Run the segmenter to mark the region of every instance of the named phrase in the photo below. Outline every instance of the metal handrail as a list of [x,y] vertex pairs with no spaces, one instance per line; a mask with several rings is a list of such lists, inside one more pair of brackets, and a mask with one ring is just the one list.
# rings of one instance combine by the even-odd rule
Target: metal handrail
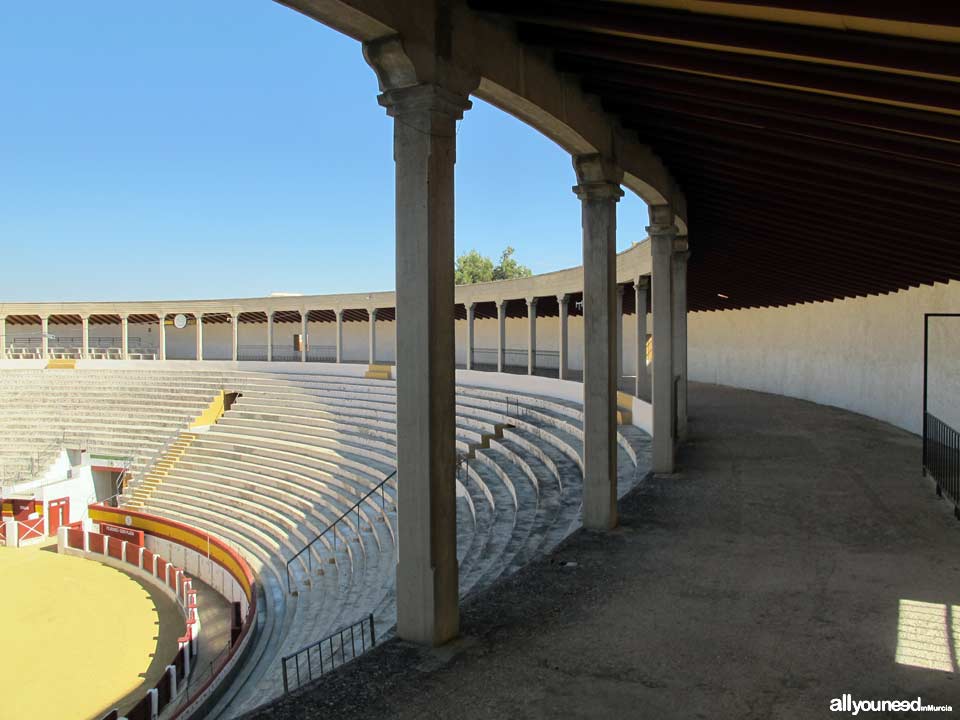
[[[290,567],[303,553],[307,552],[308,562],[308,570],[312,575],[312,559],[311,548],[342,521],[356,511],[358,532],[361,523],[360,506],[379,490],[381,497],[381,511],[385,510],[385,492],[384,487],[397,473],[396,469],[382,479],[378,484],[359,499],[349,508],[310,541],[287,561],[286,566],[288,593],[293,593]],[[336,550],[337,532],[333,531],[334,550]]]
[[[364,625],[369,625],[370,649],[376,645],[376,633],[373,614],[371,612],[367,617],[353,623],[320,640],[303,647],[281,658],[284,694],[290,693],[288,669],[289,660],[293,659],[298,689],[304,684],[301,674],[301,657],[305,657],[306,683],[313,681],[315,669],[317,678],[325,673],[334,670],[338,665],[342,666],[368,650]],[[328,663],[324,665],[324,643],[329,648]],[[314,649],[319,660],[318,666],[314,665],[312,652]],[[358,641],[360,646],[360,653],[357,652]],[[333,645],[336,639],[338,645]]]
[[[138,472],[130,471],[131,477],[130,485],[137,485],[142,481],[150,467],[157,462],[175,441],[183,430],[189,428],[178,427],[169,435],[168,435],[157,449],[143,461],[141,468]],[[131,458],[129,465],[132,465],[142,456],[138,453]],[[185,415],[183,418],[185,423],[189,423],[193,419],[194,415]]]

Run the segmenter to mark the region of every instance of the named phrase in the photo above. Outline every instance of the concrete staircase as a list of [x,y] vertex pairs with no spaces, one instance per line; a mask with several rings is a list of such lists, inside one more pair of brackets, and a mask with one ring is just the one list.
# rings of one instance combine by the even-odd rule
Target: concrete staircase
[[392,366],[383,364],[370,364],[367,371],[363,377],[367,379],[388,380],[392,380]]
[[143,480],[132,492],[127,498],[124,504],[135,509],[142,509],[149,501],[153,494],[182,458],[198,435],[187,431],[181,431],[178,437],[156,463],[145,474]]

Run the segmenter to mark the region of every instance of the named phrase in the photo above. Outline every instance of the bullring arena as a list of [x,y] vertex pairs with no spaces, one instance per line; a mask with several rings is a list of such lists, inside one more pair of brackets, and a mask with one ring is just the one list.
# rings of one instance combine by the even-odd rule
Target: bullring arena
[[[203,718],[640,717],[806,718],[850,710],[861,700],[958,707],[960,454],[960,257],[953,239],[960,214],[956,45],[960,23],[941,7],[851,4],[849,16],[819,3],[502,3],[485,0],[392,3],[294,0],[282,3],[361,42],[395,132],[397,291],[178,300],[0,303],[0,613],[0,717],[142,720]],[[527,277],[454,285],[454,168],[458,124],[476,96],[530,124],[570,154],[582,213],[582,265]],[[617,202],[626,189],[649,205],[648,235],[617,254]]]

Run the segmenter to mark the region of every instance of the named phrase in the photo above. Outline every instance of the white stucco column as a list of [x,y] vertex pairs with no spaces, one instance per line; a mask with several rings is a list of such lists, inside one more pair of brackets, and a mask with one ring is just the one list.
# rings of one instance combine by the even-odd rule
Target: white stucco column
[[85,359],[90,356],[89,349],[89,315],[81,315],[82,338],[81,339],[81,351],[80,356]]
[[372,365],[376,362],[376,326],[377,308],[370,308],[368,311],[369,338],[368,343],[368,352],[369,354],[368,363]]
[[48,316],[40,316],[41,322],[41,355],[43,359],[47,359],[49,357],[48,330],[49,320]]
[[391,73],[397,66],[387,57],[402,52],[396,39],[364,47],[367,60],[378,70],[383,92],[378,98],[394,121],[394,156],[396,167],[397,436],[398,506],[397,635],[406,640],[437,646],[457,636],[459,628],[459,604],[456,519],[454,226],[454,172],[457,122],[471,105],[467,96],[433,84],[407,85],[406,73],[397,78]]
[[652,459],[653,471],[659,473],[671,473],[674,469],[674,449],[675,437],[674,420],[673,335],[672,262],[676,234],[672,209],[667,204],[649,207],[651,225],[647,228],[651,243],[652,268],[653,364],[652,391],[653,419],[653,446]]
[[536,324],[537,314],[536,307],[537,299],[532,297],[526,299],[528,315],[528,375],[533,375],[536,368],[536,352],[537,348],[536,333]]
[[473,359],[475,340],[475,303],[470,303],[466,305],[466,318],[467,322],[466,333],[466,363],[465,365],[467,370],[472,370],[473,366]]
[[339,308],[336,312],[336,362],[340,364],[343,360],[342,348],[343,350],[343,318],[344,310]]
[[507,300],[500,300],[497,302],[498,320],[497,361],[497,372],[504,372],[505,366],[506,334],[506,312]]
[[301,309],[300,313],[301,315],[301,362],[306,362],[307,360],[309,315],[309,311],[305,309]]
[[637,368],[635,386],[635,396],[648,401],[650,392],[649,373],[646,361],[647,315],[647,290],[649,286],[649,277],[637,277],[634,281],[636,317],[636,338],[635,351],[636,355],[635,362]]
[[0,315],[0,359],[5,359],[7,355],[6,330],[6,315]]
[[565,294],[557,296],[559,311],[558,315],[559,319],[558,356],[559,379],[564,380],[568,379],[569,375],[568,346],[568,312],[569,296]]
[[158,346],[158,356],[159,360],[166,360],[166,349],[165,326],[167,312],[163,312],[158,315],[159,323]]
[[238,359],[238,336],[239,312],[231,312],[231,358],[235,363]]
[[270,311],[266,313],[267,319],[267,361],[272,362],[273,346],[273,333],[274,329],[273,326],[274,312]]
[[687,433],[687,265],[689,254],[687,236],[678,236],[674,242],[672,277],[673,311],[673,361],[674,375],[680,379],[677,386],[676,409],[677,416],[676,427],[677,440],[681,442],[686,439]]
[[203,313],[194,313],[196,325],[196,360],[201,361],[203,360]]
[[121,359],[126,360],[129,356],[129,316],[126,314],[120,314],[121,328]]
[[616,436],[617,386],[616,247],[616,204],[623,193],[620,187],[623,172],[599,154],[573,158],[578,181],[574,191],[581,200],[582,218],[584,283],[583,298],[584,330],[584,464],[583,527],[602,530],[613,528],[617,523],[617,449]]

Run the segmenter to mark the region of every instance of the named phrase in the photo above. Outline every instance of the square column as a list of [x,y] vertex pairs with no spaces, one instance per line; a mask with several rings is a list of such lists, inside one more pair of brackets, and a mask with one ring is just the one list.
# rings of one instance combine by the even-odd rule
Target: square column
[[343,334],[343,316],[344,310],[339,308],[336,312],[336,363],[342,363]]
[[203,360],[203,313],[195,313],[196,329],[196,360],[201,361]]
[[584,283],[583,298],[584,332],[584,462],[583,523],[586,528],[605,530],[617,526],[617,452],[616,433],[617,391],[616,214],[616,204],[623,194],[619,184],[623,172],[598,154],[573,158],[579,184],[573,189],[581,201],[582,215]]
[[41,316],[41,355],[43,359],[48,359],[49,355],[48,336],[48,316]]
[[233,312],[231,315],[231,348],[232,352],[231,357],[235,363],[238,359],[238,327],[239,313]]
[[162,313],[158,315],[159,321],[158,350],[158,356],[159,360],[166,360],[166,348],[165,327],[166,313]]
[[129,319],[127,314],[120,315],[121,325],[121,359],[127,360],[129,356]]
[[273,325],[274,311],[266,312],[267,320],[267,361],[272,363],[273,345]]
[[623,375],[623,316],[623,305],[624,287],[618,284],[616,290],[617,296],[616,319],[617,332],[616,371],[616,385],[618,391]]
[[[394,156],[396,167],[397,463],[399,481],[397,599],[397,633],[403,639],[430,645],[442,645],[457,635],[459,630],[458,577],[456,519],[454,223],[454,172],[457,122],[471,105],[467,97],[435,85],[423,84],[384,91],[378,98],[394,121]],[[368,61],[377,53],[367,46]]]
[[536,321],[537,317],[536,310],[536,298],[527,298],[528,324],[528,375],[533,375],[536,368]]
[[466,370],[473,370],[473,360],[475,340],[475,303],[469,303],[466,307],[467,324],[466,343]]
[[653,363],[652,393],[653,417],[653,471],[657,473],[672,473],[674,469],[675,411],[673,360],[673,331],[672,262],[676,229],[673,224],[673,211],[667,204],[649,207],[651,225],[647,228],[651,243],[652,267]]
[[677,441],[681,442],[687,438],[687,265],[689,254],[687,236],[679,236],[674,241],[672,288],[673,298],[673,343],[674,353],[673,360],[674,376],[679,378],[676,388],[676,429]]
[[559,329],[558,354],[559,370],[558,375],[560,380],[565,380],[569,379],[568,356],[568,310],[569,296],[565,294],[556,296],[559,308]]
[[650,387],[650,379],[646,356],[647,326],[647,292],[649,285],[649,277],[639,277],[634,280],[636,319],[636,367],[635,396],[642,399],[649,399]]
[[301,362],[307,362],[307,343],[309,319],[309,311],[305,309],[301,309],[300,313],[301,315]]
[[84,359],[89,358],[89,315],[81,315],[82,335],[80,356]]
[[0,359],[5,359],[7,355],[6,330],[6,315],[0,315]]
[[497,302],[498,320],[497,362],[497,372],[504,372],[505,366],[505,360],[506,330],[505,326],[506,318],[506,300],[501,300]]
[[376,362],[376,323],[377,309],[373,308],[368,310],[369,324],[369,339],[368,344],[369,358],[368,362],[372,365]]

